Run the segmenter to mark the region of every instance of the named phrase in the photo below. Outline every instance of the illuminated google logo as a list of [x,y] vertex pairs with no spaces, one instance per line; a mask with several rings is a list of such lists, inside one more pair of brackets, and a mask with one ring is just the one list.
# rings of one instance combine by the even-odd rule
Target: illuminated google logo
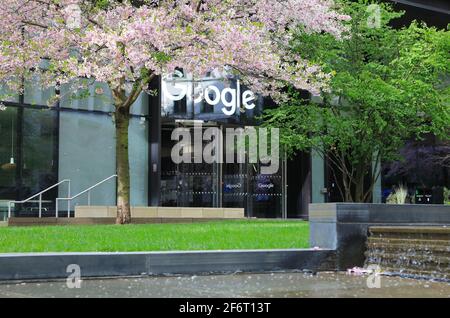
[[[254,102],[256,98],[255,94],[251,90],[246,90],[241,93],[241,85],[239,80],[237,80],[237,88],[226,88],[221,91],[216,85],[210,85],[205,88],[202,87],[200,93],[194,100],[195,103],[199,103],[204,100],[210,105],[215,106],[220,103],[225,106],[222,107],[222,111],[225,115],[230,116],[234,115],[237,109],[243,107],[249,110],[253,109],[256,106]],[[176,79],[168,81],[162,81],[162,89],[164,94],[172,101],[179,101],[186,97],[188,92],[188,85],[187,81],[179,81],[178,83]],[[170,92],[168,88],[169,82],[173,91],[176,90],[176,94]]]

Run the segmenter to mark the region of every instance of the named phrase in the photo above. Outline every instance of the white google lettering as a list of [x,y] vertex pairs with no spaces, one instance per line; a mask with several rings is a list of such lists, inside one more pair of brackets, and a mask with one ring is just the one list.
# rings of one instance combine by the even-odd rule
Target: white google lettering
[[[241,101],[244,108],[249,110],[254,109],[256,105],[254,102],[256,98],[255,94],[249,90],[244,91],[241,97],[241,85],[239,80],[237,80],[237,88],[226,88],[221,91],[216,85],[210,85],[200,92],[199,96],[194,99],[195,104],[205,100],[209,105],[215,106],[221,103],[223,104],[222,111],[225,115],[230,116],[236,113],[237,108],[241,106]],[[188,90],[188,86],[186,82],[182,83],[172,82],[172,92],[169,91],[166,81],[162,81],[162,89],[165,95],[168,98],[173,101],[179,101],[186,97]],[[174,88],[176,92],[173,92]]]
[[275,186],[272,184],[266,184],[258,183],[258,188],[265,189],[271,189]]

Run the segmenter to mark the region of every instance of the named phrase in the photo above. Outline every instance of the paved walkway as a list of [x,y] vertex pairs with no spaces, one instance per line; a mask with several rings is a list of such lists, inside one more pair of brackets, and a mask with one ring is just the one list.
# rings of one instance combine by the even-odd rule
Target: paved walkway
[[12,284],[0,283],[0,298],[17,297],[165,297],[181,297],[185,298],[208,297],[357,297],[440,297],[450,298],[450,283],[436,282],[381,276],[381,288],[367,288],[367,276],[350,276],[344,273],[320,273],[314,276],[302,273],[275,273],[273,274],[248,274],[181,277],[159,277],[88,280],[82,281],[80,289],[69,289],[64,281],[50,282]]

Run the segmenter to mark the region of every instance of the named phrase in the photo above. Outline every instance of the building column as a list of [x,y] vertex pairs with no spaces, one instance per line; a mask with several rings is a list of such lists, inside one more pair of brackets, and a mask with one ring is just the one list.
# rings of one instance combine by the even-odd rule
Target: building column
[[325,194],[322,192],[325,187],[325,163],[323,158],[316,151],[312,150],[311,153],[311,203],[322,203],[326,202]]
[[149,112],[150,118],[149,141],[150,145],[149,146],[149,189],[148,201],[149,206],[160,206],[161,190],[161,114],[161,77],[156,77],[150,84],[150,89],[157,90],[158,93],[154,96],[149,96]]

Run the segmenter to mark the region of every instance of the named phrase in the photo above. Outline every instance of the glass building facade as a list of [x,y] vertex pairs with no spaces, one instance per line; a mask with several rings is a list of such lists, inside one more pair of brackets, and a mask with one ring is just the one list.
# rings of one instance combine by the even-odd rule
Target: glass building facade
[[[156,78],[149,88],[157,94],[143,93],[131,108],[132,117],[129,128],[129,147],[131,187],[131,205],[136,206],[221,207],[245,208],[246,216],[264,218],[294,218],[307,217],[309,202],[326,202],[323,190],[327,185],[323,159],[313,154],[302,153],[286,161],[281,153],[279,168],[276,173],[268,175],[261,172],[262,162],[250,162],[247,152],[241,163],[174,163],[170,152],[177,141],[171,138],[174,128],[181,128],[190,134],[194,133],[194,125],[201,123],[203,130],[213,126],[223,133],[228,128],[244,128],[258,125],[258,117],[264,109],[276,106],[270,100],[255,96],[253,109],[240,110],[238,106],[233,114],[225,115],[223,111],[223,100],[215,104],[209,102],[217,97],[207,88],[212,85],[220,91],[227,89],[245,90],[236,79],[223,79],[211,74],[199,80],[193,79],[190,75],[179,72],[178,77]],[[48,108],[47,101],[55,94],[55,90],[43,90],[27,82],[23,95],[5,94],[4,88],[1,94],[5,110],[0,111],[0,220],[6,218],[7,202],[14,200],[23,200],[62,180],[71,179],[71,195],[76,194],[104,179],[115,174],[115,132],[111,94],[106,85],[96,83],[87,96],[72,96],[64,85],[60,89],[61,98],[57,105]],[[91,205],[116,205],[116,183],[113,179],[93,190],[90,196]],[[43,216],[55,216],[55,202],[58,197],[67,197],[67,184],[63,184],[43,195]],[[24,204],[14,204],[14,216],[38,216],[38,200],[33,200]],[[87,205],[89,199],[84,195],[73,201],[70,208],[72,214],[75,205]],[[67,215],[67,204],[59,206],[60,215]],[[224,159],[232,150],[225,146],[223,153]],[[207,99],[198,97],[202,94],[209,94]]]

